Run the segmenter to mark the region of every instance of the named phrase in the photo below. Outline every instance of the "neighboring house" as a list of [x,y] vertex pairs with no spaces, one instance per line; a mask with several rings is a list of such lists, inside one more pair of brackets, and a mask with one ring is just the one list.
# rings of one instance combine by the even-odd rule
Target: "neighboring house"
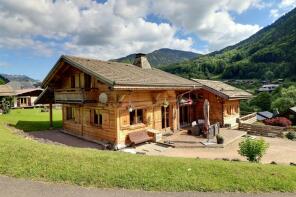
[[0,85],[0,98],[3,97],[9,97],[11,100],[11,108],[19,108],[34,107],[34,102],[37,98],[42,92],[43,90],[39,88],[23,89],[18,90],[14,90],[10,85],[6,84],[4,85]]
[[15,94],[13,100],[13,104],[12,108],[30,108],[35,106],[34,103],[37,98],[42,92],[43,90],[39,88],[31,88],[29,89],[25,89],[15,90]]
[[261,87],[256,91],[261,92],[272,92],[273,91],[278,87],[280,86],[277,84],[265,84],[267,85],[262,85],[262,87]]
[[274,114],[268,111],[264,111],[260,112],[257,112],[257,121],[262,121],[268,119],[273,118]]
[[282,116],[287,118],[291,120],[294,126],[296,123],[296,106],[293,107],[289,108],[287,111],[287,112],[279,114],[279,116]]
[[[221,84],[225,89],[219,89],[211,88],[210,84],[202,84],[207,81],[195,81],[182,78],[151,67],[145,55],[137,53],[134,65],[114,62],[68,56],[61,56],[61,57],[43,81],[42,86],[45,89],[35,102],[37,104],[62,104],[63,116],[63,128],[65,132],[90,140],[98,142],[109,142],[115,145],[115,148],[120,148],[129,144],[128,134],[132,132],[152,129],[164,132],[169,130],[176,131],[203,116],[201,104],[208,97],[210,104],[210,119],[213,123],[220,122],[222,126],[225,124],[232,124],[232,119],[228,121],[227,117],[235,114],[235,117],[239,117],[239,100],[249,98],[250,94],[220,82],[215,82],[216,86]],[[50,108],[50,118],[52,121],[52,109]],[[221,108],[216,107],[218,101]]]

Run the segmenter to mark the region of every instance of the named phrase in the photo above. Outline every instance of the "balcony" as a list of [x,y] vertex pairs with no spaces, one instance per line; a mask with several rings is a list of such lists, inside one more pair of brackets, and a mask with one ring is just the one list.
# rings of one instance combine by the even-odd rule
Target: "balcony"
[[98,94],[98,90],[97,88],[93,88],[88,90],[86,90],[82,88],[73,88],[69,89],[56,89],[54,92],[55,102],[58,103],[92,103],[97,102]]

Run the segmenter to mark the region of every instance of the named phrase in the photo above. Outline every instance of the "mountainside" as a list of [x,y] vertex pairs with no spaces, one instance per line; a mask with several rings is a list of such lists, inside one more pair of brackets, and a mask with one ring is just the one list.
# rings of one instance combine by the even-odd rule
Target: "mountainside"
[[207,55],[200,56],[192,60],[170,65],[164,68],[166,71],[186,77],[205,78],[220,78],[231,79],[235,78],[246,79],[264,79],[285,78],[296,79],[296,9],[294,9],[270,25],[264,28],[249,38],[233,46],[226,47],[220,51],[213,52]]
[[0,85],[7,83],[9,80],[4,77],[0,75]]
[[[155,67],[159,67],[180,62],[187,60],[189,60],[197,57],[199,54],[187,51],[176,50],[164,48],[162,49],[156,50],[152,52],[147,54],[147,57],[151,65]],[[131,55],[113,60],[111,61],[115,61],[129,63],[133,63],[135,56],[135,54],[131,54]]]
[[17,89],[32,88],[38,86],[38,85],[40,82],[40,81],[33,79],[25,75],[16,75],[4,74],[0,74],[0,83],[4,84],[6,83],[12,87],[12,88]]

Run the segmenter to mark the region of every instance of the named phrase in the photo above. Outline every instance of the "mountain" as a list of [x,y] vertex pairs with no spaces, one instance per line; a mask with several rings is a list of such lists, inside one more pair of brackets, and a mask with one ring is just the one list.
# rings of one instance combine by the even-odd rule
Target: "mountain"
[[[165,66],[171,64],[181,62],[183,61],[192,59],[197,57],[199,54],[187,51],[176,50],[165,48],[161,48],[163,49],[156,50],[152,52],[147,54],[148,61],[149,61],[152,66],[157,67]],[[135,54],[130,54],[128,56],[112,60],[113,61],[129,63],[133,63],[135,56]]]
[[1,84],[6,84],[6,83],[15,89],[22,89],[29,88],[33,88],[39,85],[40,83],[40,81],[33,79],[25,75],[16,75],[4,74],[0,74],[0,85],[2,80],[3,83]]
[[164,68],[164,70],[173,73],[186,77],[205,78],[218,78],[231,79],[235,78],[240,79],[264,79],[285,78],[296,79],[296,8],[280,18],[272,24],[262,29],[247,39],[242,41],[235,45],[227,47],[219,51],[214,52],[207,55],[200,56],[192,60],[170,65]]

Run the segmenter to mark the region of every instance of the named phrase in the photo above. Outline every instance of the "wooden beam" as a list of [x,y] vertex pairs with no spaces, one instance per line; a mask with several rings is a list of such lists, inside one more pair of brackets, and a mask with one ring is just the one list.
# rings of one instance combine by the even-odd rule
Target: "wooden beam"
[[53,116],[52,109],[52,105],[50,102],[49,107],[49,114],[50,118],[49,116],[50,120],[50,129],[54,128],[53,127]]

